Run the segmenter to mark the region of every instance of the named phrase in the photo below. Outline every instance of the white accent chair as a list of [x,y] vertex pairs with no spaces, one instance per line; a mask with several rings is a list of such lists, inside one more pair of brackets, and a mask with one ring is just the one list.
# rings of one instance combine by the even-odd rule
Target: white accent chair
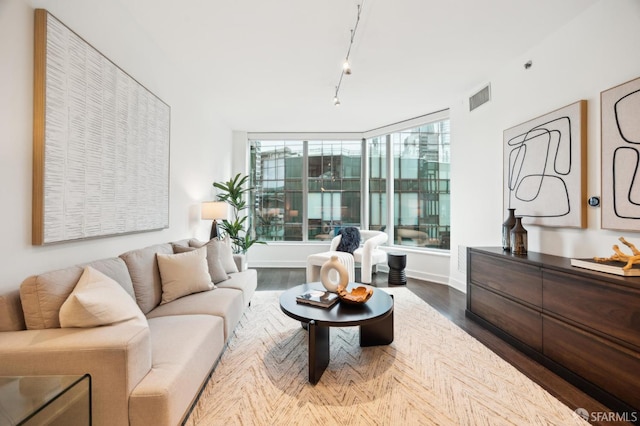
[[[331,256],[336,256],[341,263],[346,267],[349,278],[349,282],[355,282],[355,266],[354,257],[349,253],[334,251],[330,251],[309,255],[307,259],[306,279],[308,283],[313,282],[320,281],[321,278],[320,273],[322,265],[331,259]],[[337,274],[332,273],[336,271],[331,271],[329,276],[332,280],[336,280]]]
[[[372,283],[372,273],[373,269],[376,265],[387,261],[387,253],[377,247],[387,242],[388,236],[385,232],[369,230],[359,230],[362,241],[361,245],[353,254],[355,262],[360,263],[361,267],[361,282],[367,284]],[[330,249],[331,252],[336,251],[341,239],[341,234],[332,239]]]

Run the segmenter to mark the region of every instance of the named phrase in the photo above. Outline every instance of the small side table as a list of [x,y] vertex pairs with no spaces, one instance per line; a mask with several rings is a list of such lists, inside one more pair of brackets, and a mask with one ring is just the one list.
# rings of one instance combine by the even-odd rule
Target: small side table
[[407,283],[406,275],[405,271],[406,263],[406,254],[402,253],[394,252],[390,252],[387,254],[389,271],[388,278],[388,284],[397,285],[406,285]]
[[0,424],[29,426],[44,425],[51,425],[80,426],[91,425],[91,376],[86,374],[82,376],[0,376]]

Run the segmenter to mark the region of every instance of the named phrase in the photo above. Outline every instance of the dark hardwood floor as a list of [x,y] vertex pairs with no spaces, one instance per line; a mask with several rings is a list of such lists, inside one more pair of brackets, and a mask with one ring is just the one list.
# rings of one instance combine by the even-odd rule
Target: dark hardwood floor
[[[610,409],[584,393],[557,375],[503,341],[481,326],[465,316],[466,300],[465,294],[448,286],[409,278],[405,286],[451,321],[472,336],[546,390],[573,410],[584,407],[589,413],[611,413]],[[258,291],[283,290],[296,286],[306,281],[304,268],[257,268],[258,274]],[[373,275],[373,285],[377,287],[394,287],[387,284],[387,273],[379,272]],[[613,424],[609,422],[592,421],[589,423],[598,425]],[[356,268],[356,281],[359,281],[359,270]],[[621,425],[626,423],[616,421],[615,425]]]

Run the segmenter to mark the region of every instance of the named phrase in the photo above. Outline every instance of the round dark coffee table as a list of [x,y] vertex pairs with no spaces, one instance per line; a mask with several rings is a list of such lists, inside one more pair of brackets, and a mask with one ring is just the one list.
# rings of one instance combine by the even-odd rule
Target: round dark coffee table
[[[393,330],[393,297],[380,289],[374,289],[373,295],[365,304],[357,305],[339,302],[330,308],[321,308],[297,303],[295,297],[310,290],[325,290],[320,282],[302,284],[284,292],[280,297],[280,308],[286,315],[307,325],[309,336],[309,381],[313,384],[317,383],[328,365],[329,361],[329,327],[337,327],[360,326],[360,346],[365,347],[370,346],[387,345],[393,342],[394,335]],[[360,286],[368,286],[358,283],[349,283],[347,290]]]

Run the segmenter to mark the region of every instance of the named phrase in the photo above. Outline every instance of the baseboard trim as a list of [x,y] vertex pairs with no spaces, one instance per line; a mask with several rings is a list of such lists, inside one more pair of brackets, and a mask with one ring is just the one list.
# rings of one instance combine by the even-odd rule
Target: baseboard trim
[[[405,269],[406,277],[447,285],[452,286],[452,287],[464,292],[465,285],[461,285],[460,287],[451,285],[449,277],[445,275],[434,274],[427,272],[409,269]],[[248,258],[249,267],[254,268],[301,268],[306,269],[306,261],[293,261],[289,260],[279,261],[267,261],[253,262]],[[378,267],[379,271],[387,273],[388,271],[388,266],[381,263]],[[359,268],[358,263],[355,268]]]

